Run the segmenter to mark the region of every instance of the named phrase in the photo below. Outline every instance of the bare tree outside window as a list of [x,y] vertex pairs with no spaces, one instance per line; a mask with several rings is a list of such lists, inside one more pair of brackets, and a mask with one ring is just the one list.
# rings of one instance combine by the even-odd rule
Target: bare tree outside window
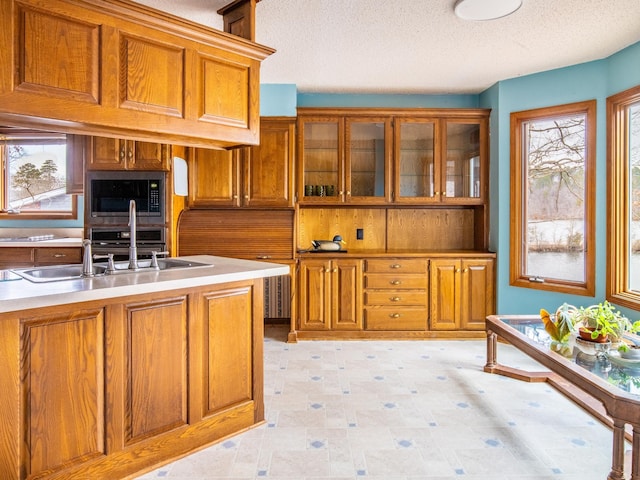
[[585,196],[585,114],[548,119],[542,119],[523,123],[523,134],[525,138],[527,155],[527,194],[526,210],[527,226],[526,275],[580,281],[584,281],[585,275],[584,260]]

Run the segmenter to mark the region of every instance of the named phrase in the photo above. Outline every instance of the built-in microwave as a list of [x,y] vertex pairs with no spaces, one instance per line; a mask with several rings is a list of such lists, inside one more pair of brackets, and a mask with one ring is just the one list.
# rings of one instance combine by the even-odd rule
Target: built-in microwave
[[137,223],[144,224],[163,225],[165,221],[165,176],[164,172],[106,171],[89,172],[87,179],[86,192],[87,200],[86,205],[88,209],[87,216],[90,224],[127,224],[129,215],[130,201],[135,199]]

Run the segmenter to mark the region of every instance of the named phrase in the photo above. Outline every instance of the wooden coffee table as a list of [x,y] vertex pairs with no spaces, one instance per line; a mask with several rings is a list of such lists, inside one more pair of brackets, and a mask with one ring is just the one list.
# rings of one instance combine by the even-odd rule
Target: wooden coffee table
[[[613,384],[590,370],[602,371],[608,362],[613,363],[612,357],[605,354],[594,355],[594,362],[581,362],[585,357],[583,353],[574,354],[572,358],[564,357],[550,350],[545,338],[543,325],[539,316],[513,316],[494,315],[486,317],[487,349],[487,360],[484,371],[532,382],[547,382],[591,413],[597,418],[612,428],[613,438],[612,466],[606,480],[624,480],[624,444],[626,439],[632,442],[632,451],[631,480],[640,480],[640,395],[623,390],[622,386]],[[549,369],[543,372],[530,372],[498,364],[497,358],[498,338],[502,339]],[[624,371],[627,378],[637,379],[640,385],[640,364],[635,368],[619,365],[620,361],[614,357],[618,364],[615,372]],[[598,364],[597,368],[591,366]]]

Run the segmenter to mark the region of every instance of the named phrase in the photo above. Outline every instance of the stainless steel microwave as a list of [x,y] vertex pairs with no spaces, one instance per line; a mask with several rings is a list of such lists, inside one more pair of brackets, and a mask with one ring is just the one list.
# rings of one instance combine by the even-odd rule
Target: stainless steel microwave
[[164,172],[106,171],[88,173],[87,197],[88,217],[91,224],[124,224],[128,223],[130,201],[135,199],[137,219],[138,224],[150,224],[161,225],[165,223],[165,184],[166,180]]

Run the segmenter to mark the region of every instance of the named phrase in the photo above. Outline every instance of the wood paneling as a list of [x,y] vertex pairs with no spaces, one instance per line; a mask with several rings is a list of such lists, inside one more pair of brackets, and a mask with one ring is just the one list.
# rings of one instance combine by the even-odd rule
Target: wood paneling
[[22,348],[24,353],[22,369],[23,389],[23,421],[25,446],[22,461],[28,476],[34,476],[84,462],[106,454],[104,438],[105,428],[104,403],[105,394],[104,371],[105,367],[103,350],[104,340],[104,321],[101,309],[56,315],[29,318],[22,321]]
[[205,391],[206,397],[203,402],[205,415],[209,415],[232,405],[252,400],[252,319],[251,300],[252,292],[250,287],[236,289],[219,291],[205,296],[207,314],[205,322],[207,345],[205,349],[206,355],[206,371],[205,380],[207,387]]
[[[386,226],[385,210],[381,209],[345,208],[307,208],[299,210],[298,219],[298,249],[310,249],[312,240],[330,240],[336,235],[341,235],[346,243],[342,249],[369,250],[375,250],[384,249],[386,245],[385,237],[386,231]],[[356,228],[362,228],[364,232],[364,240],[356,240]]]
[[186,297],[182,296],[151,302],[126,304],[127,327],[128,335],[127,362],[129,375],[127,389],[127,408],[126,443],[130,444],[146,437],[170,430],[187,423],[187,318]]
[[392,209],[388,210],[387,223],[387,249],[392,250],[471,250],[475,248],[474,242],[475,234],[475,219],[474,210],[470,209]]
[[16,89],[43,95],[67,98],[84,103],[95,104],[100,101],[99,76],[99,54],[100,25],[51,12],[47,12],[25,5],[19,5],[16,14],[19,19],[17,36],[18,40],[15,58],[18,75]]

